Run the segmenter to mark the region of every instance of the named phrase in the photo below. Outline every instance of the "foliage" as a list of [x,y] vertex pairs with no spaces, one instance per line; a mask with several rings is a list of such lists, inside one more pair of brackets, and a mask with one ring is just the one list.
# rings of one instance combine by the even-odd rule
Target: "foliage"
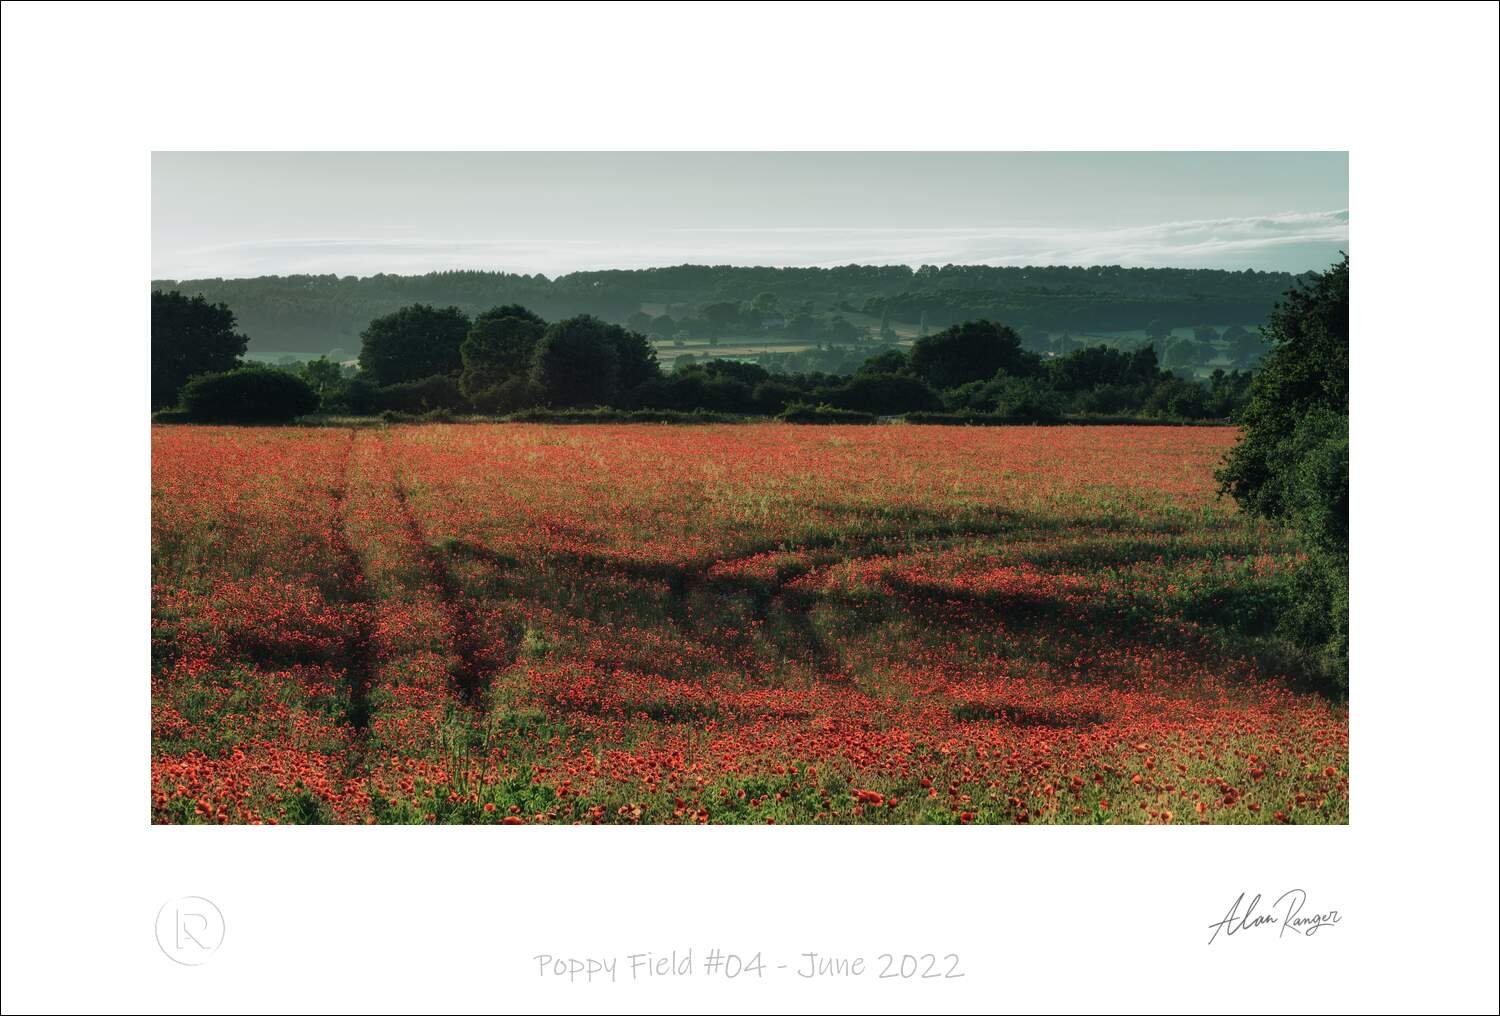
[[1020,337],[1012,328],[986,320],[966,322],[917,340],[910,351],[909,362],[912,373],[937,389],[953,388],[969,382],[988,379],[1001,371],[1018,376],[1034,374],[1039,368],[1039,359],[1023,350]]
[[197,422],[256,423],[285,422],[315,411],[319,406],[319,397],[306,382],[291,373],[273,368],[251,365],[221,373],[200,375],[188,381],[181,391],[181,407],[187,418]]
[[470,329],[469,318],[456,306],[438,308],[424,304],[412,304],[370,321],[361,334],[360,370],[375,384],[382,387],[418,380],[436,375],[457,375],[463,367],[460,349]]
[[682,330],[706,338],[711,327],[702,317],[708,305],[732,304],[735,314],[720,316],[718,328],[745,335],[770,330],[791,336],[790,321],[799,319],[799,335],[806,341],[832,341],[834,311],[851,307],[877,321],[936,329],[980,318],[1003,321],[1020,330],[1081,331],[1139,330],[1153,320],[1185,322],[1259,322],[1297,278],[1287,273],[1193,269],[1039,266],[844,266],[833,268],[767,268],[685,265],[666,268],[577,272],[557,277],[476,271],[436,272],[418,276],[378,275],[360,278],[329,275],[268,276],[250,279],[158,280],[152,287],[201,295],[235,308],[244,326],[265,348],[326,353],[333,346],[352,348],[366,323],[412,303],[455,307],[472,316],[497,305],[522,304],[552,321],[585,313],[625,325],[648,304],[670,309],[653,317],[649,334],[668,340]]
[[916,411],[929,411],[941,408],[942,399],[928,384],[918,378],[902,373],[858,373],[840,385],[819,390],[819,394],[830,404],[838,408],[873,414],[878,416],[893,415]]
[[827,404],[811,405],[804,402],[790,405],[774,418],[781,423],[807,424],[866,424],[875,423],[878,419],[875,414],[839,408]]
[[1272,519],[1288,521],[1291,511],[1287,490],[1296,431],[1306,416],[1322,409],[1347,416],[1348,410],[1348,257],[1290,293],[1273,312],[1265,332],[1273,343],[1250,387],[1249,400],[1239,419],[1245,438],[1232,450],[1218,476],[1223,488],[1250,512]]
[[530,377],[542,394],[544,404],[555,407],[600,406],[608,404],[617,394],[620,369],[619,356],[610,326],[592,316],[579,316],[555,323],[546,330],[534,355]]
[[1322,661],[1330,678],[1346,686],[1348,679],[1348,256],[1288,295],[1274,311],[1264,332],[1272,344],[1249,386],[1249,400],[1240,416],[1243,438],[1228,454],[1217,475],[1222,488],[1252,514],[1284,523],[1300,535],[1309,557],[1297,580],[1296,606],[1287,619],[1285,632]]
[[534,352],[546,327],[546,322],[526,308],[515,305],[507,305],[484,312],[477,316],[460,346],[462,369],[460,385],[465,395],[475,398],[528,373]]
[[438,374],[423,378],[384,386],[378,390],[377,402],[381,409],[399,413],[426,413],[434,410],[463,411],[469,409],[469,404],[454,376]]
[[223,303],[211,304],[199,294],[189,298],[181,293],[153,290],[151,297],[151,404],[153,409],[175,406],[183,386],[192,377],[201,374],[227,371],[235,367],[247,349],[248,339],[237,331],[235,314]]

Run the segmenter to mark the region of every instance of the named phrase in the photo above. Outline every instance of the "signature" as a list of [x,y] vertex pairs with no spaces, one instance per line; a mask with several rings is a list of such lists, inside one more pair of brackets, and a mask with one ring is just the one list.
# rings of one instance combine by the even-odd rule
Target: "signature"
[[1258,893],[1246,903],[1246,895],[1242,892],[1231,906],[1224,918],[1209,925],[1213,931],[1209,945],[1222,933],[1227,937],[1252,929],[1274,926],[1278,928],[1277,937],[1283,937],[1288,931],[1310,938],[1323,928],[1337,925],[1343,919],[1337,909],[1315,912],[1305,912],[1308,893],[1300,888],[1282,893],[1268,909],[1258,912],[1263,897]]

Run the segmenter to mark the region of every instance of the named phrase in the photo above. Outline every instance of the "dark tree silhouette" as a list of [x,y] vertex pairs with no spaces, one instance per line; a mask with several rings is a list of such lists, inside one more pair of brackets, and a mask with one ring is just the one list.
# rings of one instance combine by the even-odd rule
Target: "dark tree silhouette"
[[263,366],[245,366],[223,373],[200,375],[189,381],[181,391],[182,408],[190,419],[203,422],[240,423],[284,422],[315,411],[319,406],[319,397],[309,384],[296,375],[284,370]]
[[526,376],[530,369],[532,357],[546,327],[546,322],[538,315],[521,306],[512,304],[479,314],[459,348],[462,365],[461,387],[465,395],[475,398],[515,378]]
[[456,307],[438,308],[423,304],[414,304],[370,321],[361,336],[362,344],[359,360],[361,371],[376,384],[382,386],[423,379],[435,375],[458,374],[463,368],[460,348],[470,328],[469,319]]
[[546,404],[556,407],[608,405],[619,391],[620,357],[614,332],[617,326],[610,326],[592,316],[582,315],[554,323],[546,329],[535,352],[530,375]]
[[609,326],[611,336],[616,348],[618,371],[617,383],[621,392],[627,392],[649,381],[661,377],[661,371],[654,345],[643,335],[636,331]]
[[937,389],[953,388],[971,381],[988,380],[1001,370],[1009,374],[1024,376],[1035,372],[1039,360],[1022,349],[1021,337],[1011,328],[985,319],[953,326],[935,334],[916,340],[909,355],[910,371]]
[[235,315],[224,303],[211,304],[200,295],[188,297],[181,293],[156,290],[151,293],[151,400],[153,409],[176,406],[182,386],[194,375],[226,371],[235,367],[246,350],[248,338],[237,332]]

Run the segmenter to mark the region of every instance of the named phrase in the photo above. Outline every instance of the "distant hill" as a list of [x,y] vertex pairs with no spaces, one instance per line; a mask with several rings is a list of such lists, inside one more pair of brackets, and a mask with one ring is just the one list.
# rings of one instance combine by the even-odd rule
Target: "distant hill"
[[268,276],[245,279],[155,280],[151,287],[199,295],[232,308],[254,351],[322,353],[338,348],[357,353],[360,333],[371,319],[411,303],[454,305],[471,314],[496,305],[519,302],[551,320],[585,312],[622,324],[635,314],[692,316],[714,302],[747,304],[768,293],[785,313],[881,315],[890,321],[938,328],[964,320],[986,317],[1020,328],[1086,332],[1133,331],[1158,321],[1169,327],[1260,322],[1298,276],[1277,272],[1122,267],[850,266],[831,268],[771,268],[685,265],[667,268],[579,272],[557,277],[475,271],[436,272],[418,276],[380,275],[360,278],[329,275]]

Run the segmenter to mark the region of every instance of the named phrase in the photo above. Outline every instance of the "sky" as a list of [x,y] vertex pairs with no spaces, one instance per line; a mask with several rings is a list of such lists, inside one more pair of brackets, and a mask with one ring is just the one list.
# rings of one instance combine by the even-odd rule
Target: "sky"
[[1346,152],[1044,153],[762,152],[598,153],[438,152],[157,152],[152,156],[153,279],[181,279],[303,273],[353,275],[481,269],[553,276],[579,270],[697,264],[824,266],[848,264],[1125,265],[1300,271],[1323,268],[1348,248],[1348,160]]

